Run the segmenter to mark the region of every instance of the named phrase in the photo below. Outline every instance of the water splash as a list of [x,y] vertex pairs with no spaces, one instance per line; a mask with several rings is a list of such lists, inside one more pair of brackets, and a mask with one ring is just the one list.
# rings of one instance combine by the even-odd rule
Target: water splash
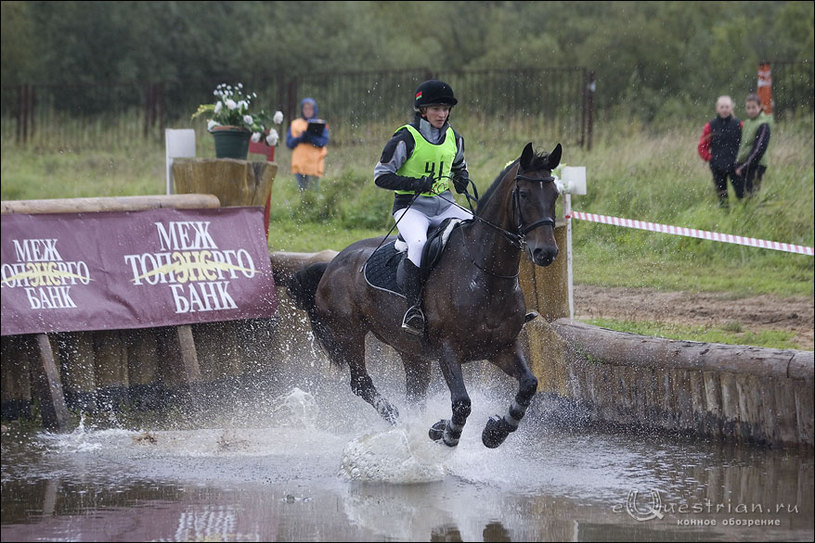
[[272,411],[271,415],[276,426],[289,427],[293,426],[297,427],[314,428],[319,418],[320,410],[316,400],[313,395],[296,387],[289,392],[276,397],[272,402]]
[[424,483],[444,480],[446,472],[444,463],[453,450],[428,440],[426,428],[407,424],[384,432],[370,433],[353,440],[345,447],[338,476],[347,480],[401,484]]

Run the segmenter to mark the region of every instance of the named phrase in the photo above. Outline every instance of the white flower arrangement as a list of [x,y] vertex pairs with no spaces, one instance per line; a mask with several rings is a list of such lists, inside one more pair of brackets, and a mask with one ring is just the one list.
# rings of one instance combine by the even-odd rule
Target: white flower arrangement
[[248,93],[244,91],[242,82],[233,86],[222,83],[217,86],[213,94],[218,98],[214,104],[202,104],[190,118],[194,119],[200,115],[208,113],[210,117],[207,124],[207,129],[211,131],[219,126],[231,126],[246,130],[252,133],[251,140],[258,143],[265,134],[265,142],[271,146],[276,146],[279,140],[279,134],[270,124],[281,124],[283,120],[283,113],[278,111],[270,118],[268,114],[262,110],[253,113],[249,111],[252,100],[257,98],[256,93]]

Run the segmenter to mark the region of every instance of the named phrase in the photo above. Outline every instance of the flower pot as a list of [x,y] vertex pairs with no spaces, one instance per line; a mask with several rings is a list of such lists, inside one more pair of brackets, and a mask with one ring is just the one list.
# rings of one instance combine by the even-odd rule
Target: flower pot
[[243,160],[247,160],[251,132],[242,128],[226,126],[219,126],[213,128],[210,132],[214,138],[216,158],[230,158]]

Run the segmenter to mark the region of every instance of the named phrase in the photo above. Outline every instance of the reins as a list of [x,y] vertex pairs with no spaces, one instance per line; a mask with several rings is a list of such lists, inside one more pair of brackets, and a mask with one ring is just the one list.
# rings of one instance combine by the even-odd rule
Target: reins
[[[502,233],[513,245],[519,249],[523,248],[525,244],[525,238],[528,233],[537,228],[543,226],[548,225],[554,228],[555,224],[554,219],[547,217],[534,222],[528,225],[523,225],[524,221],[519,201],[518,200],[518,181],[526,181],[543,183],[554,182],[555,178],[551,175],[543,178],[531,178],[517,173],[514,179],[515,185],[513,192],[513,213],[518,216],[518,220],[517,233],[511,232],[475,214],[471,205],[470,210],[474,218],[495,229]],[[466,208],[460,205],[456,202],[440,195],[436,195],[440,198],[466,211]],[[469,203],[473,198],[466,189],[464,193],[467,198]],[[477,191],[474,183],[470,179],[470,183],[476,191],[476,196],[473,200],[478,201]]]
[[[519,200],[518,181],[538,182],[542,184],[550,182],[554,182],[555,178],[551,175],[541,178],[533,178],[516,173],[514,178],[513,199],[513,214],[518,216],[517,233],[511,232],[477,215],[472,206],[472,202],[478,203],[479,198],[476,185],[472,180],[468,180],[473,189],[475,196],[471,195],[466,186],[463,193],[467,199],[469,210],[473,218],[499,231],[517,249],[522,250],[526,243],[526,235],[536,228],[547,225],[555,228],[555,223],[554,219],[547,217],[536,221],[528,225],[524,225],[524,221]],[[420,193],[415,193],[398,220],[396,220],[387,233],[360,268],[360,273],[374,253],[378,251],[404,216],[406,211],[414,204]],[[519,276],[520,269],[513,275],[498,274],[490,271],[479,265],[470,254],[465,242],[464,249],[470,262],[479,269],[488,274],[500,278],[513,279]],[[437,193],[439,198],[466,211],[468,210],[456,202]]]
[[[369,255],[358,271],[362,272],[365,267],[370,259],[381,247],[396,227],[403,217],[404,217],[405,213],[402,213],[399,219],[394,223],[375,249]],[[408,205],[405,209],[405,212],[411,207],[420,194],[421,193],[415,193],[412,198]]]

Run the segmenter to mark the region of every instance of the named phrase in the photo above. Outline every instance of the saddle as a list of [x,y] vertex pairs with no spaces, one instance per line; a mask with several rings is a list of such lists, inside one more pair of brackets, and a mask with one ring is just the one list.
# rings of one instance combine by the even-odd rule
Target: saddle
[[[371,255],[363,267],[363,273],[367,283],[373,288],[389,292],[404,297],[404,292],[397,280],[397,271],[400,263],[407,255],[407,245],[400,236],[396,239],[384,244]],[[440,259],[452,231],[466,220],[448,218],[436,227],[429,230],[428,239],[423,249],[422,258],[422,272],[426,277]]]

